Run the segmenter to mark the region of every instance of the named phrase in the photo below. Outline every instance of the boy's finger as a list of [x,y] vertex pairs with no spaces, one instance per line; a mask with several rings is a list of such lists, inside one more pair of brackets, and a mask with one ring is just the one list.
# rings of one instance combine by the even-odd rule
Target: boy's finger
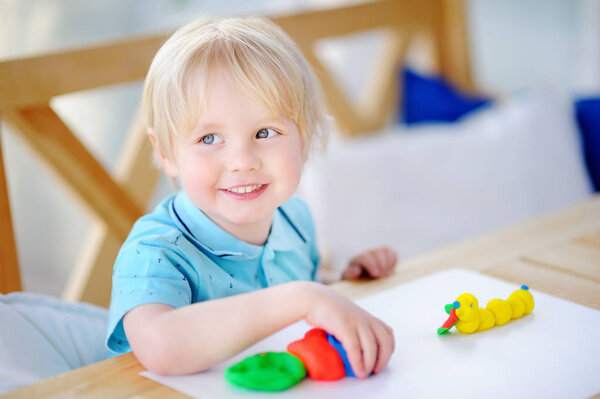
[[393,352],[395,348],[395,342],[391,328],[384,328],[388,326],[376,326],[375,329],[377,337],[378,343],[378,352],[376,364],[374,370],[376,374],[380,373],[385,367],[389,361]]
[[384,250],[386,249],[381,249],[376,252],[376,255],[381,272],[382,275],[388,275],[391,269],[391,266],[389,257],[387,251]]
[[373,331],[370,326],[366,326],[363,330],[359,330],[359,335],[361,342],[362,354],[365,370],[367,377],[373,371],[377,358],[378,346],[376,337]]
[[386,271],[388,275],[392,273],[397,263],[398,258],[397,257],[396,252],[385,246],[384,251],[386,258]]
[[380,263],[375,252],[371,251],[365,254],[365,262],[364,264],[365,268],[371,277],[379,277],[382,275],[383,271]]
[[393,265],[394,261],[393,256],[393,251],[391,251],[388,247],[384,247],[382,251],[385,257],[386,263],[388,265]]
[[362,272],[362,268],[358,264],[354,263],[351,263],[346,269],[343,274],[343,278],[346,279],[354,279],[359,277]]
[[397,263],[398,261],[398,256],[396,252],[393,250],[389,248],[387,248],[387,253],[389,254],[390,258],[390,262],[392,265],[393,268]]
[[363,362],[362,357],[360,342],[357,335],[352,335],[352,336],[343,340],[342,344],[347,353],[350,364],[355,375],[359,378],[364,378],[367,376]]

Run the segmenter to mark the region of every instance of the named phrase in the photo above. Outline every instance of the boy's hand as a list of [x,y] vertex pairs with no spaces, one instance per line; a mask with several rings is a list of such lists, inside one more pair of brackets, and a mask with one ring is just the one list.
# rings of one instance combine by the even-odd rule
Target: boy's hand
[[382,247],[367,251],[358,255],[351,259],[348,266],[343,273],[342,278],[345,279],[357,279],[363,277],[376,278],[380,278],[388,276],[392,273],[398,258],[394,250],[388,247]]
[[330,288],[322,285],[312,285],[307,303],[309,309],[305,319],[311,326],[321,328],[333,335],[341,342],[348,355],[348,359],[356,376],[362,379],[368,377],[373,371],[376,375],[386,366],[395,348],[393,332],[391,327]]

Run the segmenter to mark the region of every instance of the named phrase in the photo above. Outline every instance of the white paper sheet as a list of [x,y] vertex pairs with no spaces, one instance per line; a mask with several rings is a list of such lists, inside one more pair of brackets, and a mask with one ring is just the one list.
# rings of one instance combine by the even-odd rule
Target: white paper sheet
[[274,394],[247,391],[228,385],[223,376],[224,369],[247,356],[266,351],[285,351],[287,344],[302,337],[310,327],[304,322],[297,323],[269,337],[226,362],[206,372],[190,376],[167,377],[145,371],[142,375],[189,395],[205,399],[228,398],[377,398],[430,398],[449,397],[472,398],[585,398],[600,392],[600,311],[589,308],[538,292],[530,286],[535,302],[535,309],[531,314],[490,330],[469,335],[457,333],[438,337],[436,330],[447,318],[443,305],[453,302],[461,293],[469,292],[477,297],[482,308],[492,298],[508,299],[509,294],[520,287],[475,272],[454,269],[440,272],[408,283],[358,301],[359,305],[384,320],[395,329],[396,350],[386,369],[378,375],[362,380],[347,378],[334,382],[316,382],[307,378],[289,390]]

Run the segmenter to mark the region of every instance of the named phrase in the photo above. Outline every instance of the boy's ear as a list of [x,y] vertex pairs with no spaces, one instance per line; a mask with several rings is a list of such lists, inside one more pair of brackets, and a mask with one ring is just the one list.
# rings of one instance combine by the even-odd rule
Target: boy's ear
[[154,149],[155,153],[156,153],[161,164],[165,172],[169,177],[174,178],[177,176],[177,169],[175,164],[167,158],[163,151],[159,148],[155,133],[153,128],[148,128],[147,133]]

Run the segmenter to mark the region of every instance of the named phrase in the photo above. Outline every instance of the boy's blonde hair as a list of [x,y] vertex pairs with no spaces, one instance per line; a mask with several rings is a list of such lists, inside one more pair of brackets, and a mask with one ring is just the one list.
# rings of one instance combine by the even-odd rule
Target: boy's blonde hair
[[303,154],[306,159],[311,148],[317,143],[322,144],[329,126],[329,118],[325,113],[324,96],[319,82],[310,66],[290,37],[278,26],[266,19],[255,17],[238,18],[203,18],[190,23],[177,30],[165,43],[155,56],[145,80],[142,109],[147,129],[153,129],[159,148],[169,160],[173,160],[172,136],[188,133],[196,123],[205,105],[207,82],[213,67],[227,67],[240,86],[262,103],[276,116],[282,112],[298,126],[302,136]]

